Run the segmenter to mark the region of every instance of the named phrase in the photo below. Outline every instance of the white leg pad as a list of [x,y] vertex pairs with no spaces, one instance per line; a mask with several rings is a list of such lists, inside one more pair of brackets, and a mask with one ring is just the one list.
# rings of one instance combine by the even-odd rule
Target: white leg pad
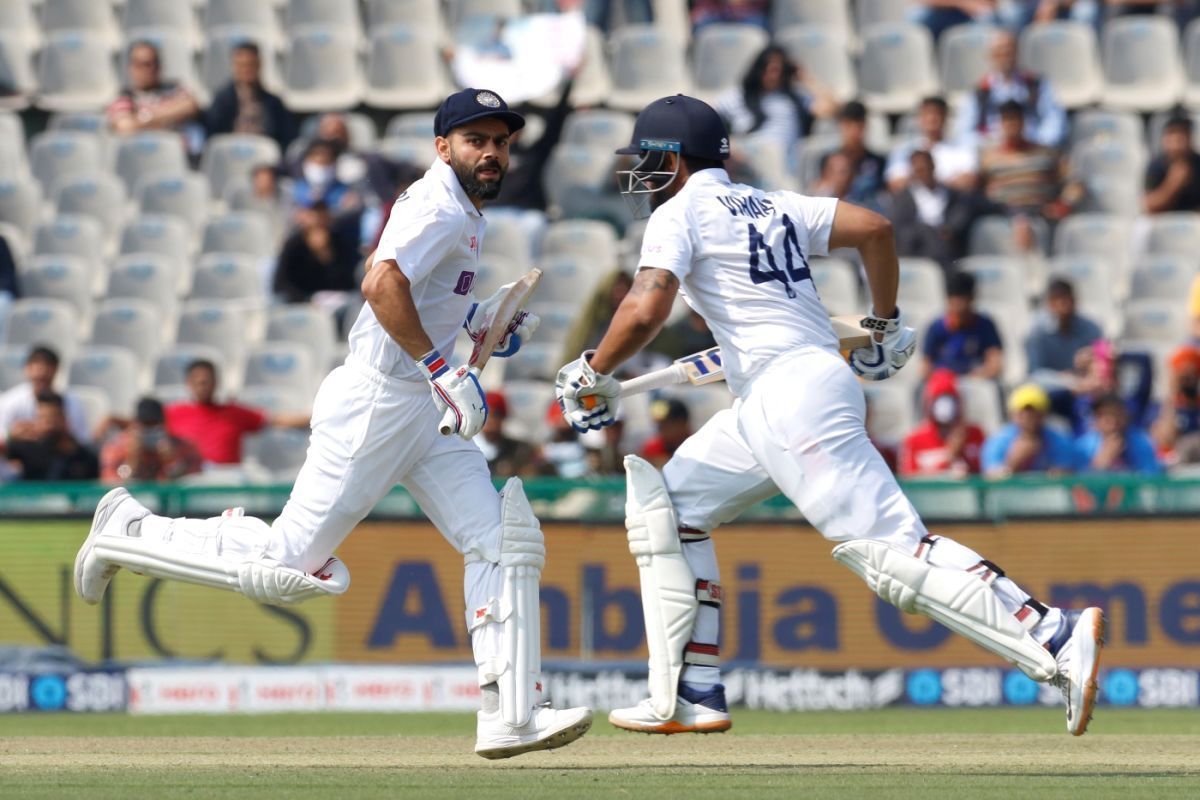
[[317,573],[311,574],[270,561],[229,561],[217,556],[176,551],[167,543],[126,536],[103,536],[95,543],[95,554],[107,561],[119,565],[136,573],[164,579],[176,580],[238,592],[260,603],[276,605],[289,605],[320,596],[343,594],[349,586],[349,571],[339,559],[331,557]]
[[1031,636],[1025,628],[1003,605],[990,586],[977,576],[964,571],[934,566],[875,540],[853,540],[834,547],[833,557],[861,577],[880,597],[908,613],[919,613],[931,618],[1013,664],[1034,680],[1047,681],[1059,671],[1054,657]]
[[501,717],[509,726],[520,727],[527,723],[538,700],[541,677],[540,646],[540,575],[545,562],[544,537],[519,479],[511,478],[501,492],[502,537],[499,550],[502,586],[500,599],[490,599],[486,606],[470,611],[470,631],[493,622],[501,625],[499,653],[484,659],[479,665],[479,685],[497,682],[499,691]]
[[649,657],[649,691],[653,712],[661,720],[669,720],[675,712],[679,679],[684,663],[684,650],[691,638],[699,606],[695,576],[683,554],[676,517],[662,476],[650,463],[636,456],[625,456],[624,463],[627,474],[626,525],[630,552],[635,556],[638,567]]

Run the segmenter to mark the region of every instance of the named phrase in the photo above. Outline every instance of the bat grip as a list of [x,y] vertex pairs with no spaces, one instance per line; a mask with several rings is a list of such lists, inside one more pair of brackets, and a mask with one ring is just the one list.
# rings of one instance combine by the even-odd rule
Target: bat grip
[[621,387],[621,397],[628,396],[653,391],[653,390],[686,382],[687,376],[686,368],[681,364],[674,364],[669,367],[622,382]]

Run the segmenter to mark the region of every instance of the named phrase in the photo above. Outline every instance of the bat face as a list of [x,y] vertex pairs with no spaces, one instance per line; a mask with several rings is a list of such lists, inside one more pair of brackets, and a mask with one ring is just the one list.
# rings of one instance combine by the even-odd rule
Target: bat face
[[719,346],[690,355],[678,360],[676,363],[683,365],[689,382],[695,385],[703,385],[723,380],[724,376]]

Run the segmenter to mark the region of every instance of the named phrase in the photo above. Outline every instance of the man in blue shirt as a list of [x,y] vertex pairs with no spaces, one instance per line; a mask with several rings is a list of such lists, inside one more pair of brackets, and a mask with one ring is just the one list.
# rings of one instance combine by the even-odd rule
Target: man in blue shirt
[[1091,422],[1088,431],[1078,438],[1076,445],[1081,467],[1084,471],[1099,472],[1133,472],[1150,475],[1159,474],[1164,470],[1149,435],[1140,428],[1129,424],[1129,414],[1124,400],[1116,394],[1104,394],[1093,402]]
[[940,367],[948,369],[957,374],[994,380],[998,380],[1003,370],[1003,356],[1002,343],[996,326],[990,318],[974,309],[975,280],[972,274],[960,272],[951,275],[947,281],[947,302],[945,315],[932,323],[926,333],[923,349],[923,378],[927,378],[933,370]]
[[1045,418],[1050,409],[1050,400],[1045,391],[1035,384],[1026,384],[1013,391],[1009,399],[1009,409],[1012,421],[985,440],[981,456],[981,466],[986,477],[1005,478],[1017,473],[1034,472],[1057,474],[1071,471],[1075,467],[1076,456],[1072,442],[1067,436],[1045,425]]

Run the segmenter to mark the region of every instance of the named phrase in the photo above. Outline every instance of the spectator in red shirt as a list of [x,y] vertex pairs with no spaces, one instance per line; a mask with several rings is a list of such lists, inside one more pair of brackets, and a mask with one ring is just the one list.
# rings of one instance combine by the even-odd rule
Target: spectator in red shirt
[[307,427],[309,423],[308,415],[280,415],[269,417],[261,411],[233,403],[217,403],[215,397],[218,384],[216,366],[208,360],[200,359],[190,364],[186,372],[186,384],[193,397],[193,402],[173,404],[166,409],[167,433],[190,442],[196,446],[205,462],[216,464],[236,464],[241,462],[241,443],[244,435],[256,432],[271,424],[286,427]]
[[961,399],[958,392],[954,373],[947,369],[939,369],[932,374],[925,388],[924,399],[925,419],[904,439],[900,459],[900,474],[905,477],[930,476],[945,476],[960,477],[980,472],[980,454],[985,438],[982,429],[964,421]]
[[655,401],[651,406],[651,414],[656,423],[657,434],[643,445],[641,456],[658,468],[662,468],[678,448],[692,433],[689,410],[683,402],[673,398]]

